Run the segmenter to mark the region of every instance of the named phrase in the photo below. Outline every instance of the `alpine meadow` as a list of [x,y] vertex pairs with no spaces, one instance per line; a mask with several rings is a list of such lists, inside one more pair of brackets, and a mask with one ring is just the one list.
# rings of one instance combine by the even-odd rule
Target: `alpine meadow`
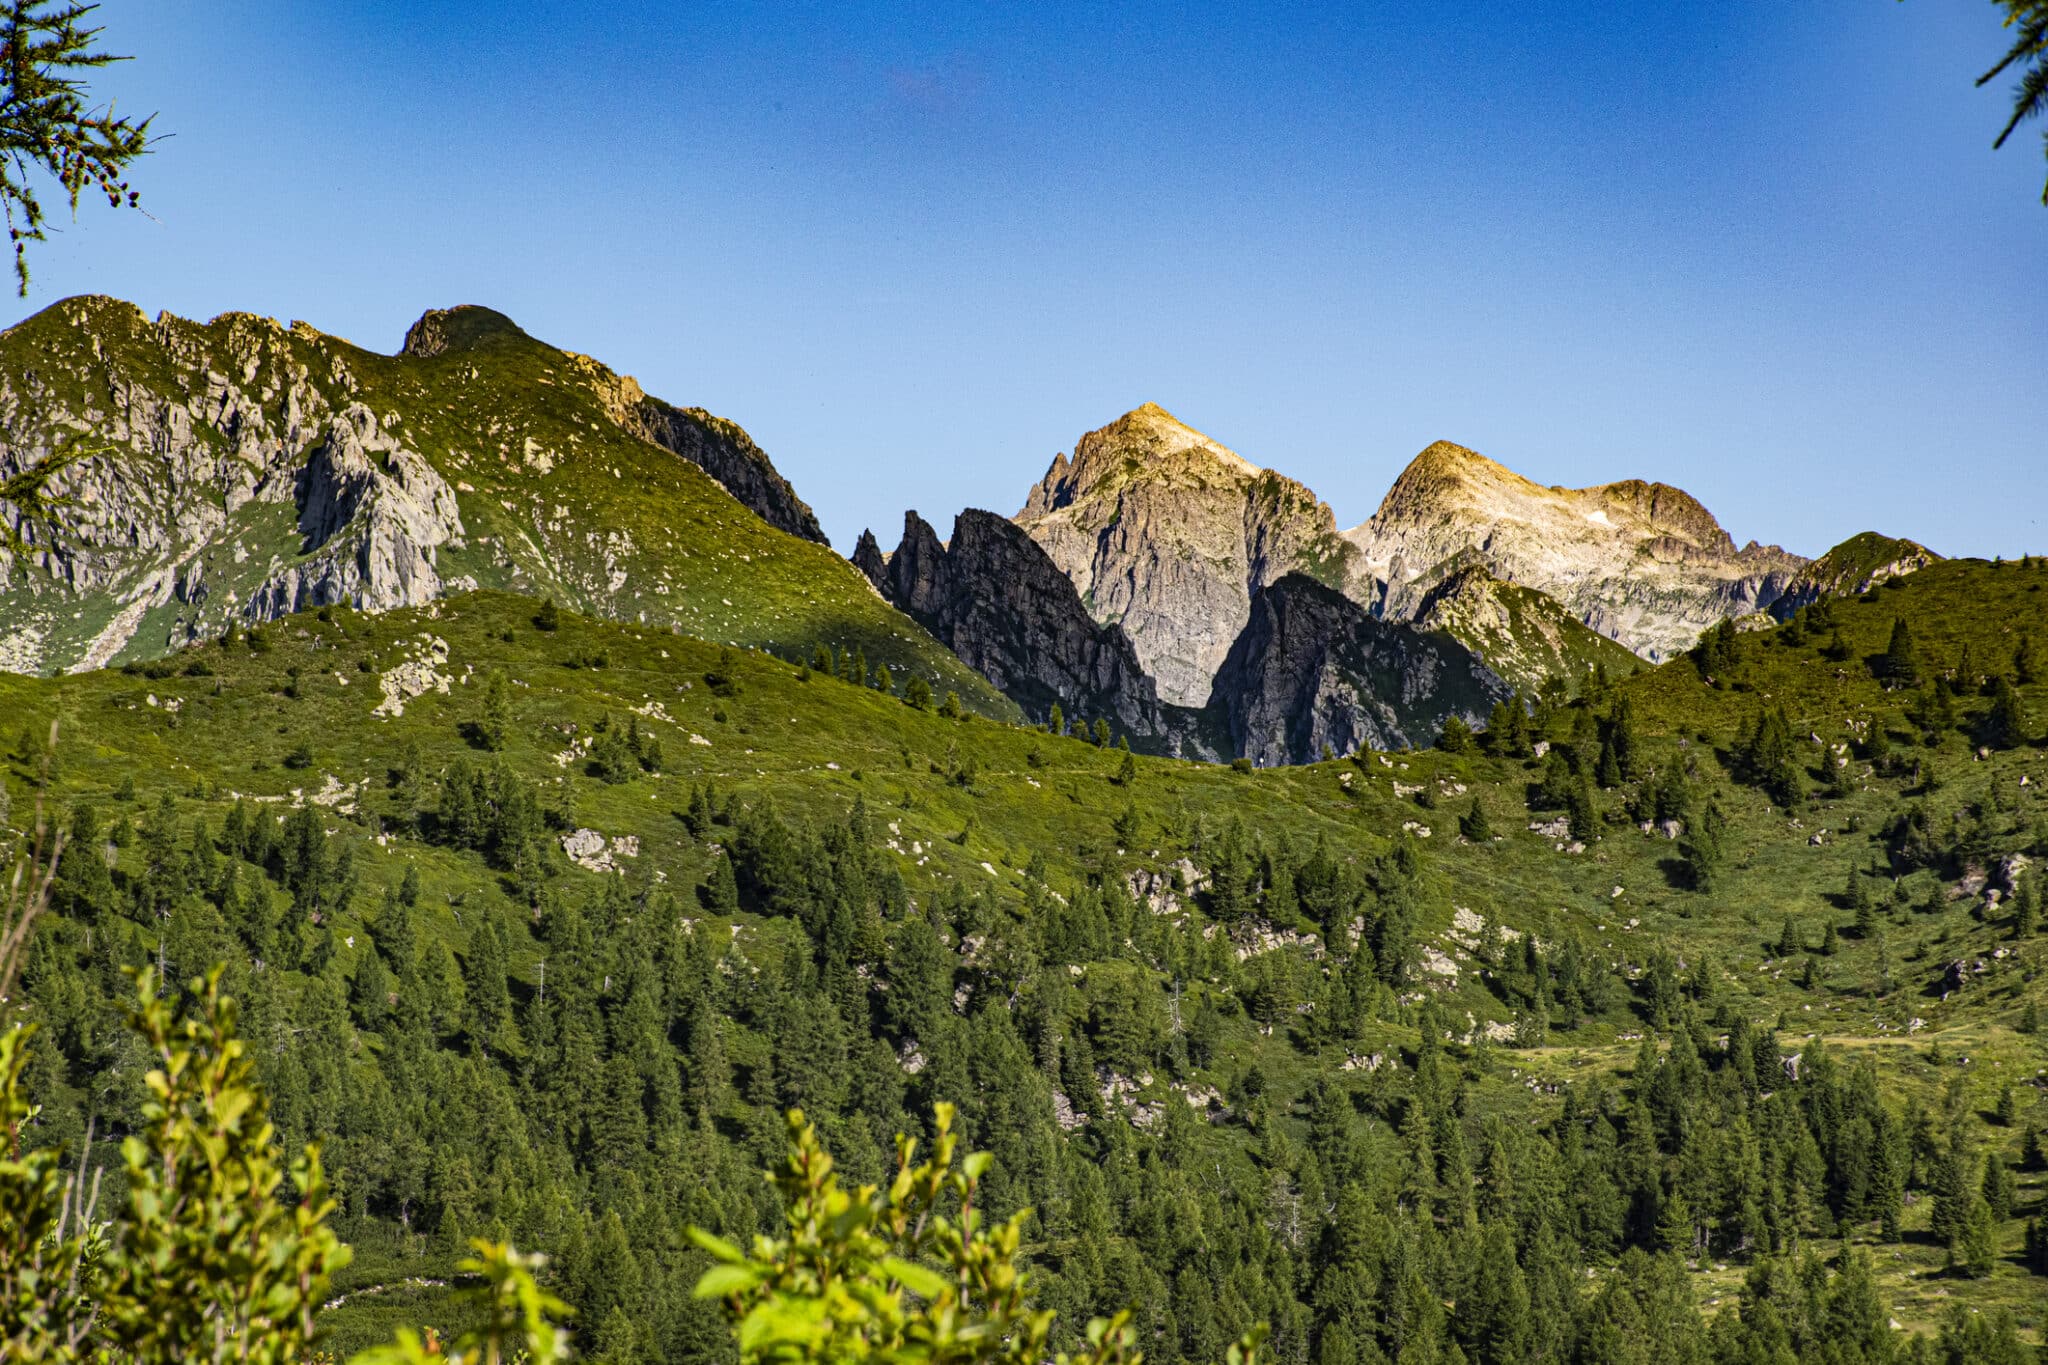
[[[2044,107],[2048,11],[2038,0],[1794,17],[1746,3],[1713,18],[1539,5],[1510,59],[1444,15],[952,14],[606,14],[559,21],[460,4],[458,40],[380,5],[221,15],[206,45],[134,1],[21,0],[0,12],[0,178],[23,303],[0,348],[0,1360],[58,1364],[771,1365],[2032,1365],[2048,1361],[2048,563],[2040,397],[1959,377],[2040,318],[2040,164],[2004,144]],[[1901,235],[1855,261],[1840,207],[1801,207],[1828,97],[1883,123],[1902,171],[1858,188]],[[1815,398],[1770,331],[1774,290],[1821,308],[1870,387]],[[1702,188],[1749,204],[1718,238],[1638,158],[1647,138],[1698,137]],[[1485,221],[1394,226],[1374,209],[1467,180],[1539,187]],[[1451,54],[1529,116],[1526,164],[1499,162],[1494,117],[1423,96]],[[1719,296],[1678,264],[1753,251],[1849,271]],[[149,311],[116,295],[305,301],[334,322]],[[1898,251],[1923,285],[1881,326],[1854,284]],[[330,45],[367,63],[346,107],[322,108],[302,65]],[[494,147],[588,134],[598,145],[498,184]],[[518,132],[485,111],[537,78],[570,124]],[[1512,329],[1584,280],[1588,340]],[[1770,85],[1770,138],[1702,128]],[[1784,63],[1833,50],[1832,24],[1866,46],[1785,90]],[[518,310],[410,299],[424,276]],[[589,240],[536,246],[525,216],[546,212]],[[1196,429],[1213,412],[1290,473]],[[1974,103],[1904,112],[1914,81]],[[1488,448],[1410,434],[1414,410]],[[1063,300],[1056,326],[996,277]],[[1411,300],[1386,334],[1363,299]],[[941,194],[915,179],[966,148]]]

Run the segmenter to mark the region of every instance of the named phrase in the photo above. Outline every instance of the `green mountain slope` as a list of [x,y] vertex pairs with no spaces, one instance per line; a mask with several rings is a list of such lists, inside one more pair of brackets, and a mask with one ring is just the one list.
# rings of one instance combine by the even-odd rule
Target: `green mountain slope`
[[893,611],[828,547],[772,528],[694,463],[626,429],[647,429],[645,408],[768,479],[780,479],[738,428],[646,400],[636,385],[593,361],[538,343],[489,309],[436,314],[415,354],[380,356],[305,326],[232,313],[202,325],[164,315],[153,323],[127,303],[88,297],[57,304],[0,335],[0,473],[14,474],[63,451],[84,456],[50,478],[50,517],[23,522],[20,507],[0,503],[32,555],[0,555],[0,667],[40,673],[147,657],[220,632],[230,619],[259,619],[336,602],[382,610],[477,587],[506,587],[579,610],[744,646],[808,655],[819,644],[924,678],[988,714],[1014,715],[1009,703],[900,613]]
[[1917,542],[1864,531],[1801,567],[1788,583],[1783,594],[1769,608],[1781,620],[1821,598],[1862,593],[1891,578],[1909,574],[1942,558]]
[[[1397,1302],[1416,1340],[1500,1360],[1500,1323],[1525,1320],[1548,1359],[1593,1360],[1626,1298],[1660,1304],[1648,1333],[1739,1343],[1762,1298],[1798,1321],[1795,1356],[1817,1356],[1832,1318],[1774,1251],[1869,1249],[1877,1315],[1928,1333],[1951,1307],[2013,1311],[2038,1336],[2042,1281],[2022,1263],[2023,1220],[2042,1209],[2044,1173],[2020,1167],[1983,1276],[1951,1272],[1934,1232],[1995,1152],[2018,1169],[2041,1108],[2044,936],[2020,931],[2048,846],[2041,722],[2048,717],[2048,567],[1949,561],[1645,673],[1496,731],[1469,753],[1413,752],[1254,772],[1133,756],[974,717],[955,719],[752,652],[574,615],[540,631],[532,599],[486,592],[377,615],[330,609],[122,671],[0,681],[13,739],[6,776],[17,829],[41,802],[79,834],[25,997],[50,1028],[36,1075],[55,1132],[131,1123],[136,1068],[107,1023],[121,962],[162,955],[176,973],[224,959],[259,1039],[286,1142],[321,1135],[360,1255],[344,1291],[443,1275],[460,1238],[484,1230],[549,1250],[594,1357],[696,1359],[715,1341],[678,1228],[690,1220],[742,1237],[772,1215],[754,1172],[776,1154],[781,1104],[817,1115],[853,1178],[877,1179],[888,1134],[945,1097],[998,1160],[990,1212],[1036,1206],[1029,1256],[1064,1321],[1132,1301],[1155,1359],[1201,1359],[1253,1317],[1272,1321],[1283,1353],[1399,1352]],[[434,1288],[352,1298],[335,1314],[342,1345],[380,1333],[391,1310],[446,1321]],[[1502,1277],[1532,1296],[1520,1319],[1487,1306]],[[1900,619],[1914,635],[1909,681],[1886,655]],[[45,787],[41,734],[64,722]]]
[[1408,618],[1421,629],[1446,631],[1469,647],[1502,679],[1531,695],[1547,680],[1556,678],[1575,691],[1599,674],[1617,680],[1639,670],[1644,662],[1625,646],[1591,629],[1553,598],[1541,592],[1495,578],[1481,566],[1473,565],[1447,573],[1422,597]]

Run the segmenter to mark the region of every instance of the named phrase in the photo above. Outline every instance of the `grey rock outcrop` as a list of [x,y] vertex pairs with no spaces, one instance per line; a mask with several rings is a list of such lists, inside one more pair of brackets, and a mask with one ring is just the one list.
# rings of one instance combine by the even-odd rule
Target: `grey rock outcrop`
[[1543,592],[1595,630],[1653,661],[1681,653],[1718,621],[1768,609],[1806,561],[1775,546],[1737,545],[1703,505],[1680,489],[1636,479],[1578,490],[1542,487],[1467,448],[1440,441],[1425,449],[1400,475],[1372,519],[1344,535],[1360,551],[1363,570],[1383,585],[1371,607],[1386,619],[1409,619],[1439,582],[1476,561],[1499,579]]
[[463,529],[456,493],[425,459],[379,431],[376,416],[361,404],[352,404],[332,420],[325,438],[311,453],[294,481],[303,559],[265,579],[250,596],[249,614],[265,619],[318,606],[342,604],[370,612],[423,604],[442,595],[443,584],[436,565],[437,550],[446,543],[460,546]]
[[872,535],[863,533],[853,561],[885,597],[925,627],[1036,719],[1043,720],[1055,703],[1073,720],[1105,716],[1140,747],[1155,747],[1168,728],[1153,685],[1120,627],[1100,625],[1089,616],[1071,582],[1028,535],[1000,515],[969,509],[956,518],[950,543],[941,543],[934,529],[913,511],[906,514],[902,541],[885,561]]
[[743,429],[733,423],[697,408],[678,408],[653,397],[644,397],[624,424],[627,429],[695,464],[721,483],[734,497],[778,530],[822,544],[829,543],[813,512]]
[[1452,714],[1477,723],[1511,690],[1467,648],[1449,636],[1373,619],[1355,601],[1303,575],[1289,575],[1262,591],[1252,601],[1248,624],[1233,644],[1214,681],[1208,708],[1226,725],[1234,751],[1262,766],[1316,761],[1326,745],[1335,753],[1429,745]]
[[1150,403],[1079,439],[1070,458],[1059,455],[1015,519],[1067,575],[1096,621],[1121,625],[1165,701],[1190,708],[1204,705],[1218,667],[1248,619],[1252,594],[1293,571],[1342,587],[1350,582],[1356,551],[1337,534],[1333,513],[1303,485],[1252,464]]

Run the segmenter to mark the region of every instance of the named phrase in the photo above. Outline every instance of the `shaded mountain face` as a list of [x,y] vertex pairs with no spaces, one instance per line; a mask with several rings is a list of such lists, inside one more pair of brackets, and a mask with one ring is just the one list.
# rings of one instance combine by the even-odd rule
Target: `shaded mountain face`
[[1771,614],[1783,621],[1802,608],[1826,597],[1860,594],[1891,578],[1907,574],[1941,561],[1942,557],[1917,542],[1864,531],[1800,568],[1770,608]]
[[1135,742],[1162,739],[1167,727],[1153,686],[1122,629],[1090,618],[1071,582],[1028,535],[1000,515],[969,509],[956,518],[950,543],[941,543],[933,528],[914,512],[906,513],[902,541],[885,561],[871,533],[863,533],[853,561],[884,597],[911,616],[1014,701],[1034,720],[1045,720],[1055,703],[1074,721],[1105,717]]
[[919,674],[990,714],[1015,714],[1000,694],[872,592],[817,536],[809,512],[737,426],[656,400],[596,361],[544,345],[491,309],[461,308],[425,314],[395,357],[369,352],[303,324],[232,313],[201,324],[93,296],[63,301],[0,334],[0,481],[48,472],[42,498],[0,500],[13,548],[0,541],[0,667],[20,672],[72,670],[152,656],[242,622],[335,603],[374,611],[422,604],[477,587],[501,587],[593,614],[682,631],[715,641],[802,654],[825,642]]
[[1510,690],[1470,649],[1449,636],[1372,618],[1355,601],[1305,576],[1286,575],[1253,598],[1248,624],[1232,646],[1214,680],[1209,706],[1223,720],[1236,752],[1263,766],[1317,761],[1326,745],[1333,753],[1429,746],[1453,714],[1478,725]]
[[1779,548],[1750,544],[1740,549],[1701,503],[1674,487],[1634,480],[1576,490],[1543,487],[1466,448],[1438,441],[1416,457],[1397,480],[1372,519],[1344,535],[1359,553],[1363,569],[1383,585],[1375,610],[1387,619],[1411,618],[1441,581],[1477,558],[1495,577],[1542,592],[1594,629],[1654,661],[1688,648],[1717,621],[1768,609],[1806,561]]
[[1305,486],[1259,468],[1149,403],[1077,441],[1072,457],[1058,456],[1015,520],[1072,582],[1094,620],[1121,625],[1165,702],[1194,708],[1206,703],[1217,668],[1249,618],[1252,595],[1292,571],[1341,588],[1349,582],[1357,554],[1337,533],[1334,516]]

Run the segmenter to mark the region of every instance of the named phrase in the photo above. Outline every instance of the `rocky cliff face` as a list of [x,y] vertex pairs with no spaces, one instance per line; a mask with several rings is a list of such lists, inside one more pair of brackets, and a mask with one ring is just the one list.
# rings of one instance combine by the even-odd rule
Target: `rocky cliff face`
[[1858,534],[1800,568],[1768,610],[1781,621],[1806,606],[1827,597],[1860,594],[1891,578],[1901,576],[1940,561],[1942,557],[1914,541],[1868,532]]
[[1333,514],[1303,485],[1253,465],[1150,403],[1077,441],[1072,457],[1058,456],[1016,519],[1072,582],[1095,620],[1121,625],[1165,701],[1190,708],[1205,704],[1213,676],[1248,619],[1252,595],[1292,571],[1343,588],[1352,578],[1355,551],[1337,534]]
[[1157,747],[1167,728],[1154,688],[1120,627],[1099,625],[1087,613],[1071,582],[1027,534],[998,515],[970,509],[956,517],[951,541],[942,545],[933,528],[913,511],[906,514],[902,541],[885,561],[872,535],[864,532],[853,561],[887,599],[911,616],[1023,708],[1028,717],[1042,721],[1055,703],[1074,721],[1106,717],[1139,747]]
[[1344,535],[1360,554],[1363,569],[1383,585],[1374,608],[1387,619],[1411,618],[1438,583],[1476,559],[1498,578],[1550,595],[1593,629],[1656,661],[1682,651],[1719,620],[1767,609],[1806,561],[1776,547],[1737,546],[1702,505],[1678,488],[1635,480],[1583,489],[1544,488],[1463,447],[1440,441],[1422,452],[1398,478],[1372,519]]
[[[225,627],[331,602],[379,610],[482,586],[553,598],[563,607],[795,655],[824,642],[922,676],[991,716],[1016,714],[1000,693],[872,592],[865,581],[815,536],[815,522],[741,430],[715,417],[662,404],[595,361],[544,345],[487,308],[444,309],[420,318],[400,355],[377,355],[306,325],[232,313],[200,324],[104,298],[68,299],[0,333],[0,482],[43,480],[42,497],[0,497],[0,668],[41,673],[151,657]],[[733,487],[761,502],[761,515],[734,498]]]
[[1317,761],[1326,745],[1337,754],[1351,753],[1362,745],[1381,750],[1432,744],[1450,715],[1481,724],[1494,703],[1511,690],[1468,649],[1451,637],[1374,619],[1349,598],[1303,575],[1288,575],[1253,598],[1247,626],[1234,643],[1215,678],[1209,706],[1223,718],[1236,752],[1263,766]]

